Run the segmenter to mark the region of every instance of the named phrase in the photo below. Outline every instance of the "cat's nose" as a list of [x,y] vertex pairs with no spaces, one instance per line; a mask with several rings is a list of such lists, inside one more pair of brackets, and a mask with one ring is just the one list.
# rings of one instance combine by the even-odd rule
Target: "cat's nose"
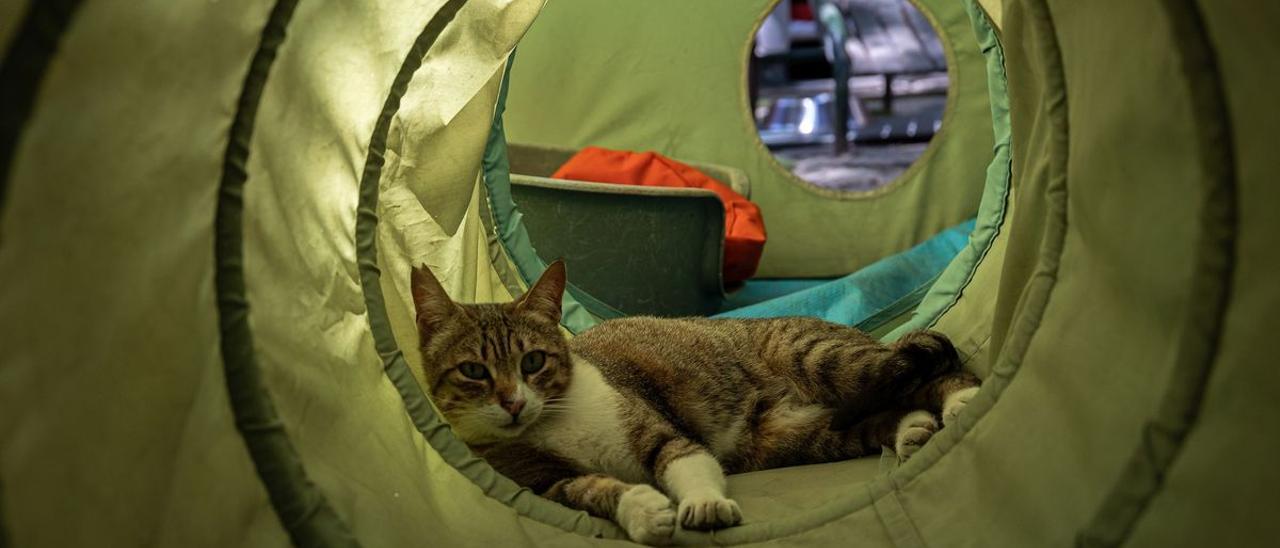
[[518,418],[526,403],[526,401],[522,399],[518,400],[512,401],[501,401],[501,407],[505,410],[512,416],[513,420]]

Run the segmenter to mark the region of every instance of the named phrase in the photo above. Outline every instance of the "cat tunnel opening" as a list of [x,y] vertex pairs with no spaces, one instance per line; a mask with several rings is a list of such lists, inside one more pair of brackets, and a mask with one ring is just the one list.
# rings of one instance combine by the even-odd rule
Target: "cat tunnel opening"
[[[528,31],[534,17],[559,30],[577,9],[584,34],[636,32],[635,16],[616,26],[586,0],[389,2],[353,7],[305,2],[175,4],[166,0],[1,2],[0,72],[0,316],[12,319],[0,331],[0,543],[17,545],[224,545],[583,544],[619,540],[616,528],[522,491],[469,453],[432,409],[413,374],[403,286],[409,260],[436,259],[452,290],[473,300],[509,298],[540,266],[521,265],[517,210],[500,220],[500,125],[511,139],[543,114],[547,139],[595,136],[604,123],[658,143],[649,120],[604,115],[557,125],[557,100],[532,114],[513,74],[507,118],[494,118],[509,52],[519,40],[522,61],[550,55],[551,35]],[[945,429],[915,458],[883,475],[875,459],[735,478],[748,523],[712,534],[681,532],[678,542],[705,544],[861,542],[881,546],[948,544],[962,538],[990,545],[1251,543],[1276,536],[1267,493],[1271,440],[1256,436],[1276,422],[1263,317],[1272,308],[1276,193],[1266,178],[1277,160],[1264,145],[1278,115],[1267,104],[1278,46],[1242,21],[1266,20],[1256,8],[1180,1],[1113,4],[920,0],[955,43],[958,111],[971,115],[918,171],[924,182],[980,167],[985,180],[970,241],[898,330],[928,325],[950,335],[987,382],[957,427]],[[864,264],[946,225],[935,205],[964,199],[928,182],[829,207],[813,224],[853,211],[909,218],[824,263],[779,245],[779,275]],[[716,50],[718,28],[754,25],[756,16],[694,17],[721,4],[646,0],[682,18],[644,29],[661,38],[678,31],[712,44],[679,58],[637,56],[687,75]],[[726,132],[718,149],[681,126],[669,143],[758,175],[763,200],[809,199],[771,181],[759,153]],[[612,114],[659,99],[624,70],[616,79],[544,77],[579,108],[589,87]],[[708,108],[696,122],[708,132],[727,119]],[[1222,447],[1252,447],[1222,465]],[[406,249],[448,249],[447,254],[415,256]],[[666,39],[644,44],[654,52],[669,51]],[[585,295],[571,295],[589,322]],[[694,22],[719,21],[692,35]]]

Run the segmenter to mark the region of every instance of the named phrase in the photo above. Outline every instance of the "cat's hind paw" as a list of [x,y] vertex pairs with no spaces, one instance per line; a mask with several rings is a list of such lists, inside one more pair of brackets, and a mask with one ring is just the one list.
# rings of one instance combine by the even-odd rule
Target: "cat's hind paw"
[[899,422],[895,438],[894,450],[900,461],[905,461],[918,451],[937,431],[939,427],[937,422],[932,413],[924,410],[918,410],[907,413]]
[[979,390],[978,386],[972,386],[958,390],[947,395],[944,401],[941,414],[942,420],[944,426],[951,426],[955,421],[959,414],[969,403]]
[[650,485],[636,485],[622,494],[619,500],[615,518],[634,542],[649,545],[662,545],[669,544],[676,527],[676,513],[670,499]]
[[739,505],[734,501],[714,492],[707,492],[690,495],[681,500],[678,506],[678,514],[681,525],[687,529],[706,530],[733,526],[739,524],[743,518]]
[[961,369],[961,358],[953,343],[944,335],[938,332],[929,330],[924,330],[907,333],[894,343],[901,355],[907,358],[914,367],[915,374],[921,378],[932,378]]

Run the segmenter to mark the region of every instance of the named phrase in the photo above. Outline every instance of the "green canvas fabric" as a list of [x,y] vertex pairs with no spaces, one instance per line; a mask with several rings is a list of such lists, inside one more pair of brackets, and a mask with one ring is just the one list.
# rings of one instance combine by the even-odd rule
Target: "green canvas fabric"
[[[268,500],[262,486],[279,461],[261,460],[253,466],[231,421],[230,407],[238,397],[273,402],[284,432],[281,459],[296,459],[301,481],[314,487],[310,497],[336,512],[327,527],[343,536],[299,541],[334,543],[346,538],[365,544],[397,544],[420,538],[474,542],[587,542],[587,535],[619,536],[616,527],[528,495],[467,454],[441,423],[423,419],[422,406],[405,411],[403,370],[414,371],[412,351],[401,355],[400,374],[387,378],[368,331],[383,337],[388,325],[397,342],[413,344],[412,323],[404,283],[409,265],[426,263],[437,269],[453,296],[465,300],[510,299],[510,280],[503,280],[484,230],[484,191],[475,183],[465,195],[456,180],[470,172],[479,181],[479,165],[455,171],[440,189],[445,205],[426,205],[435,184],[414,167],[450,152],[426,137],[448,125],[456,147],[471,151],[486,139],[506,50],[486,50],[488,63],[465,65],[473,88],[449,88],[448,95],[468,98],[422,108],[440,81],[416,78],[402,84],[397,113],[385,131],[374,129],[390,104],[386,95],[405,59],[424,54],[422,70],[457,68],[440,49],[414,50],[434,12],[423,12],[422,20],[397,17],[407,6],[390,6],[370,12],[324,11],[303,3],[288,24],[305,30],[283,40],[261,93],[244,176],[242,234],[245,293],[263,393],[224,395],[217,360],[202,370],[206,394],[186,421],[217,419],[224,451],[237,455],[240,485],[208,467],[188,466],[180,486],[166,492],[162,529],[183,544],[279,544],[298,523],[278,523],[291,501]],[[777,543],[846,514],[846,499],[869,509],[870,491],[845,489],[824,481],[829,467],[806,470],[783,470],[757,476],[771,482],[827,484],[833,504],[792,507],[811,496],[798,490],[774,496],[747,477],[732,479],[754,521],[748,526],[712,535],[728,542],[773,538]],[[224,500],[223,516],[242,516],[247,506],[259,516],[252,527],[228,526],[209,515],[198,527],[192,524],[205,508],[202,496],[172,502],[179,494],[207,492],[196,479],[237,494]],[[39,535],[60,534],[24,512],[15,520],[17,542],[62,544]],[[190,141],[169,138],[164,142],[206,155],[210,173],[205,205],[212,211],[219,146],[188,148]],[[84,523],[78,534],[137,540],[118,520]],[[243,71],[266,13],[246,15],[245,47],[234,57]],[[217,115],[231,116],[238,82],[225,84],[228,108],[197,125],[210,129],[210,144],[221,142]],[[378,182],[377,212],[358,205],[355,180]],[[203,449],[213,428],[187,429],[180,446],[184,452]],[[362,308],[370,294],[388,296],[385,325]],[[130,172],[120,175],[182,195],[200,188],[172,186],[169,178],[148,179]],[[368,278],[372,265],[355,250],[376,236],[380,277]],[[326,79],[326,75],[351,73],[356,66],[377,76],[355,86]],[[369,147],[386,140],[380,175],[369,180]],[[112,491],[111,501],[141,508],[161,500]],[[832,466],[856,472],[849,477],[871,478],[875,459]],[[5,496],[28,502],[34,483],[13,486],[6,472]],[[92,203],[109,200],[72,186],[54,188]],[[207,311],[182,311],[194,319],[214,317],[212,288],[206,285]],[[478,511],[488,515],[485,530],[457,527]],[[137,514],[125,520],[144,533],[157,527],[156,521]],[[211,226],[205,224],[203,246],[168,239],[180,248],[210,249]],[[167,155],[150,158],[167,169],[190,174]],[[440,30],[438,44],[467,44],[448,29]],[[37,208],[29,205],[5,211],[8,223]],[[371,35],[401,48],[368,50]],[[122,215],[107,219],[106,226],[128,225],[134,218]],[[356,226],[380,217],[376,235]],[[685,532],[681,539],[702,542],[708,534]],[[24,426],[40,423],[31,412],[20,413]],[[115,465],[105,475],[135,478]],[[12,345],[38,356],[46,347]],[[207,272],[211,264],[190,263],[193,273]],[[875,513],[862,512],[856,519],[874,524]],[[79,83],[94,72],[82,69],[73,73]],[[169,118],[148,119],[170,131]],[[505,12],[518,29],[521,12]],[[237,71],[206,69],[210,78]],[[140,361],[164,371],[167,361]],[[154,271],[138,266],[128,270],[144,276]],[[365,128],[366,132],[335,132],[333,128]],[[146,421],[120,420],[123,426],[138,427]],[[135,358],[128,362],[136,371],[147,371]],[[175,212],[200,211],[201,207],[176,207]],[[66,428],[51,434],[73,438]],[[122,92],[125,103],[139,98]],[[119,71],[132,79],[135,68]]]
[[758,277],[835,277],[851,273],[879,259],[907,249],[968,218],[977,210],[992,142],[984,60],[973,36],[963,2],[927,0],[917,2],[937,27],[946,51],[951,85],[941,130],[921,158],[898,181],[870,193],[832,192],[801,181],[779,164],[759,140],[747,103],[746,66],[753,31],[769,10],[770,0],[719,0],[691,3],[678,0],[639,0],[601,3],[590,0],[559,0],[548,5],[521,44],[521,61],[514,66],[506,125],[507,135],[513,142],[576,148],[591,145],[633,150],[653,150],[683,160],[725,165],[743,170],[751,183],[751,199],[761,206],[769,236],[758,271]]
[[1077,543],[1090,546],[1115,546],[1126,537],[1159,488],[1160,480],[1182,447],[1198,409],[1221,335],[1232,273],[1236,239],[1237,195],[1234,140],[1217,62],[1201,15],[1192,3],[1167,3],[1164,9],[1172,34],[1180,37],[1176,45],[1178,63],[1188,81],[1186,87],[1193,112],[1190,117],[1199,130],[1194,172],[1201,182],[1201,212],[1195,224],[1199,231],[1193,247],[1194,269],[1187,285],[1195,298],[1188,306],[1186,321],[1169,374],[1168,388],[1161,395],[1155,411],[1144,425],[1140,443],[1133,446],[1127,467],[1097,510],[1090,526],[1079,533]]
[[[623,545],[618,527],[531,495],[471,455],[420,393],[408,271],[429,263],[453,297],[468,301],[508,300],[524,283],[498,232],[484,166],[509,53],[542,6],[537,1],[396,1],[357,6],[297,2],[266,5],[225,0],[217,3],[83,2],[57,40],[2,180],[7,195],[0,221],[0,538],[14,546]],[[980,222],[989,228],[951,266],[915,317],[957,338],[986,384],[961,417],[901,467],[875,458],[738,475],[728,480],[748,519],[742,526],[709,533],[679,531],[683,544],[954,546],[1266,544],[1278,536],[1275,466],[1279,374],[1271,357],[1268,317],[1280,304],[1274,149],[1277,8],[1189,1],[1008,0],[994,28],[973,0],[964,4],[983,53],[992,101],[984,99],[986,144],[955,166],[936,152],[929,169],[988,165]],[[1002,140],[1000,83],[1008,82],[1008,147]],[[225,289],[226,273],[243,265],[243,291]],[[238,346],[229,325],[249,335],[251,347]],[[0,13],[27,13],[11,1]]]
[[[383,372],[370,337],[358,286],[352,226],[356,222],[356,184],[374,121],[396,70],[440,7],[405,3],[374,10],[335,10],[303,2],[291,23],[308,30],[290,35],[280,46],[258,113],[247,167],[243,232],[249,322],[264,385],[264,392],[227,395],[213,292],[213,219],[227,129],[269,10],[224,3],[203,10],[152,2],[127,10],[90,2],[53,63],[9,184],[13,199],[3,212],[9,240],[0,250],[6,287],[2,301],[7,318],[23,310],[30,323],[20,329],[4,329],[4,530],[16,545],[285,545],[289,501],[268,500],[266,475],[281,462],[253,463],[231,413],[239,400],[275,402],[282,426],[316,499],[338,511],[329,531],[354,530],[359,543],[385,546],[421,540],[479,508],[492,505],[513,525],[489,529],[493,543],[586,541],[550,519],[522,524],[515,509],[489,496],[436,451],[411,424],[405,406]],[[445,70],[474,87],[433,89],[443,78],[418,79],[404,101],[414,119],[474,127],[459,150],[483,150],[502,61],[540,4],[470,4],[443,30],[422,71]],[[388,207],[407,204],[406,193],[418,209],[398,211],[408,230],[388,231],[387,240],[415,247],[439,237],[434,265],[460,299],[499,300],[511,297],[492,269],[480,208],[478,152],[456,227],[434,222],[421,203],[404,187],[432,182],[404,168],[402,159],[433,159],[450,153],[420,154],[434,140],[393,139]],[[132,23],[147,22],[139,39],[116,49],[112,37]],[[57,226],[37,220],[53,207],[69,216]],[[304,544],[339,544],[339,537],[294,538]],[[97,168],[81,171],[62,159],[69,153]],[[175,95],[174,82],[204,91]],[[199,38],[209,33],[224,47],[210,48]],[[464,123],[476,103],[481,124]],[[503,29],[508,43],[494,43],[491,31]],[[476,531],[458,531],[467,542],[483,538]],[[367,48],[368,43],[397,44],[396,48]],[[429,137],[432,123],[414,125]],[[161,51],[173,63],[154,64]]]
[[[0,249],[0,313],[5,319],[0,334],[0,479],[3,484],[3,527],[13,546],[158,545],[280,545],[289,541],[234,424],[223,374],[213,282],[213,220],[227,134],[244,79],[272,5],[254,2],[184,5],[161,1],[120,4],[84,2],[58,42],[58,54],[50,60],[9,172]],[[158,29],[133,33],[123,42],[120,29]],[[220,40],[192,40],[197,36],[219,36]]]
[[994,30],[998,33],[1002,26],[1003,16],[1003,2],[1000,0],[979,0],[976,2],[987,15]]
[[[409,5],[356,13],[316,11],[306,28],[345,27],[363,16],[372,20],[354,26],[376,34],[378,42],[402,44],[397,50],[358,48],[376,39],[370,35],[351,34],[349,47],[320,31],[285,46],[276,70],[303,78],[373,66],[386,67],[376,82],[316,89],[301,98],[288,92],[307,88],[280,76],[269,81],[262,116],[277,120],[363,128],[322,161],[307,157],[282,158],[286,148],[317,146],[298,142],[299,133],[325,143],[330,133],[276,125],[277,132],[255,138],[255,157],[298,164],[251,166],[250,180],[273,182],[247,188],[248,223],[246,251],[248,297],[255,311],[260,361],[309,475],[363,545],[403,545],[429,538],[442,543],[526,544],[611,534],[584,515],[532,497],[470,455],[421,402],[407,409],[404,395],[415,390],[416,344],[407,279],[412,265],[430,264],[452,296],[467,302],[508,300],[507,285],[493,266],[480,209],[485,203],[479,187],[482,155],[506,57],[541,3],[453,3],[456,14],[443,25],[402,17]],[[460,163],[446,181],[418,169],[449,160]],[[322,56],[318,48],[336,48],[360,53],[346,57]],[[313,240],[328,249],[319,251],[286,243]],[[290,116],[286,113],[315,108],[325,116]],[[451,208],[460,209],[455,227],[446,222]],[[444,206],[427,206],[438,188]],[[490,515],[483,523],[469,519],[479,511]],[[299,284],[324,291],[295,291]],[[442,149],[439,131],[450,134]],[[540,520],[526,520],[523,514],[539,514]],[[468,189],[460,195],[450,184]]]
[[[1229,152],[1229,173],[1206,171],[1206,190],[1219,189],[1210,195],[1234,208],[1234,217],[1204,219],[1207,227],[1218,225],[1222,230],[1209,236],[1231,235],[1218,261],[1203,266],[1229,272],[1219,338],[1199,341],[1210,346],[1202,384],[1186,386],[1180,396],[1191,401],[1186,407],[1163,406],[1152,421],[1153,428],[1178,423],[1189,430],[1181,444],[1166,448],[1170,459],[1127,537],[1130,545],[1186,544],[1263,545],[1280,535],[1280,524],[1271,518],[1280,508],[1271,493],[1280,480],[1271,458],[1280,452],[1280,441],[1262,432],[1275,432],[1280,425],[1274,395],[1280,392],[1280,374],[1270,350],[1273,337],[1268,319],[1280,299],[1280,289],[1274,281],[1280,260],[1275,244],[1279,220],[1274,214],[1280,201],[1273,179],[1280,162],[1275,155],[1272,136],[1280,115],[1269,107],[1280,62],[1280,45],[1268,31],[1280,17],[1275,5],[1251,6],[1241,3],[1171,2],[1191,25],[1203,26],[1203,36],[1188,32],[1205,52],[1190,57],[1188,74],[1207,75],[1206,64],[1213,65],[1220,80],[1201,82],[1200,86],[1219,87],[1220,91],[1200,90],[1207,95],[1220,94],[1225,103],[1215,107],[1213,98],[1203,102],[1198,117],[1217,116],[1216,124],[1223,132],[1206,135],[1212,146],[1198,160],[1212,166],[1213,156]],[[1208,324],[1213,310],[1202,310]],[[1148,482],[1130,482],[1149,488]]]
[[[363,215],[357,222],[358,260],[362,267],[362,287],[372,333],[387,376],[395,386],[416,428],[443,462],[482,491],[485,505],[503,504],[520,515],[535,516],[538,521],[560,528],[557,534],[576,533],[580,535],[620,537],[622,533],[610,524],[541,499],[497,473],[453,435],[421,388],[425,384],[420,357],[413,349],[417,341],[416,324],[413,318],[412,293],[408,286],[409,268],[424,261],[404,260],[426,252],[438,259],[440,254],[454,255],[457,251],[439,241],[412,242],[404,238],[420,233],[424,225],[439,232],[443,231],[413,195],[403,191],[403,185],[430,183],[419,179],[396,179],[384,176],[380,171],[368,174],[361,184],[362,209],[396,214],[385,223],[378,219],[387,215]],[[485,225],[480,221],[486,187],[476,183],[468,211],[463,216],[465,231],[452,239],[458,245],[476,250],[485,248],[485,239],[475,232]],[[500,63],[490,80],[460,114],[472,110],[500,117],[501,85],[505,80],[505,63]],[[492,140],[493,130],[486,123],[471,123],[471,138]],[[463,297],[472,302],[510,301],[512,295]],[[478,535],[474,530],[458,531],[459,541],[475,542]],[[417,78],[416,70],[407,63],[401,74]],[[487,265],[481,260],[465,262],[484,271]]]
[[975,2],[967,3],[974,29],[975,37],[986,57],[993,142],[992,158],[986,174],[986,186],[976,219],[977,223],[967,245],[938,278],[909,319],[891,331],[885,338],[893,340],[910,331],[931,328],[947,333],[964,358],[968,368],[983,377],[989,374],[991,321],[995,300],[990,298],[1000,278],[1003,256],[1010,232],[1006,223],[1013,209],[1010,163],[1010,111],[1004,54],[991,18]]
[[[927,540],[954,534],[956,521],[968,522],[966,541],[979,545],[1067,544],[1076,542],[1093,521],[1117,519],[1101,504],[1115,493],[1163,497],[1160,486],[1125,473],[1135,450],[1151,450],[1150,424],[1160,425],[1158,406],[1171,393],[1200,390],[1196,384],[1170,375],[1187,356],[1185,340],[1203,338],[1202,296],[1189,281],[1206,267],[1195,250],[1202,231],[1218,232],[1215,215],[1204,216],[1215,176],[1201,168],[1210,149],[1200,147],[1203,111],[1189,92],[1196,85],[1186,76],[1211,77],[1204,71],[1185,72],[1177,43],[1191,38],[1172,22],[1188,15],[1189,6],[1176,3],[1106,4],[1006,2],[1004,20],[1013,111],[1013,146],[1017,204],[998,311],[1010,327],[981,399],[999,398],[939,465],[916,478],[906,505]],[[1185,491],[1177,506],[1184,510],[1180,524],[1148,514],[1150,538],[1115,536],[1109,542],[1144,545],[1187,542],[1188,536],[1172,536],[1194,527],[1204,543],[1229,538],[1249,546],[1270,537],[1271,523],[1216,519],[1234,511],[1252,514],[1275,505],[1244,494],[1222,508]],[[1147,29],[1141,34],[1096,32],[1096,13],[1106,8],[1111,26]],[[962,509],[941,507],[944,493],[958,490],[971,495]],[[1221,477],[1221,466],[1202,458],[1194,472],[1201,477]],[[1239,430],[1219,424],[1216,430],[1193,429],[1216,438],[1240,438]],[[1104,76],[1125,74],[1123,87]],[[1009,504],[1020,496],[1029,496],[1025,504]],[[1180,413],[1197,413],[1195,404]],[[1255,259],[1269,256],[1256,248]]]
[[[10,173],[18,142],[29,118],[35,98],[42,84],[49,64],[56,53],[61,37],[71,22],[80,4],[79,0],[57,0],[28,6],[17,0],[0,4],[0,18],[6,23],[0,33],[0,44],[5,44],[4,55],[0,62],[0,103],[6,106],[0,115],[0,173]],[[0,178],[0,209],[4,208],[7,186]]]
[[214,283],[217,294],[220,340],[227,388],[235,421],[278,517],[294,543],[300,545],[355,546],[356,542],[347,526],[336,515],[332,506],[309,479],[276,409],[274,400],[267,392],[256,355],[254,339],[249,323],[245,287],[243,235],[244,219],[243,203],[247,158],[266,81],[297,5],[294,1],[280,1],[273,6],[246,76],[229,133],[220,181],[214,225],[215,239]]
[[[23,20],[29,7],[30,1],[14,0],[9,0],[4,2],[0,2],[0,20],[11,22],[17,22]],[[20,27],[18,24],[6,24],[0,28],[0,47],[6,52],[11,51],[11,41],[15,36]]]
[[[512,199],[510,165],[508,160],[504,126],[505,104],[508,92],[513,55],[504,66],[501,86],[484,150],[482,178],[488,198],[488,209],[495,224],[492,229],[506,256],[510,257],[520,280],[527,286],[540,276],[546,265],[533,248],[527,230],[523,225],[521,215]],[[595,324],[597,316],[618,317],[620,313],[595,299],[571,284],[562,299],[562,324],[572,332],[579,332]]]

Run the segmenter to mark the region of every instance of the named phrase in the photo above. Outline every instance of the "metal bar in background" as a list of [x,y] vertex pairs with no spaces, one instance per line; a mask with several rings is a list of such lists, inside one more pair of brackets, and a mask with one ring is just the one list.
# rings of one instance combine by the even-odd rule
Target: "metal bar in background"
[[848,151],[848,123],[850,114],[849,99],[849,81],[851,73],[851,62],[848,54],[844,47],[847,37],[847,31],[843,14],[830,0],[818,0],[818,15],[824,38],[832,49],[834,89],[833,114],[834,154],[838,156]]

